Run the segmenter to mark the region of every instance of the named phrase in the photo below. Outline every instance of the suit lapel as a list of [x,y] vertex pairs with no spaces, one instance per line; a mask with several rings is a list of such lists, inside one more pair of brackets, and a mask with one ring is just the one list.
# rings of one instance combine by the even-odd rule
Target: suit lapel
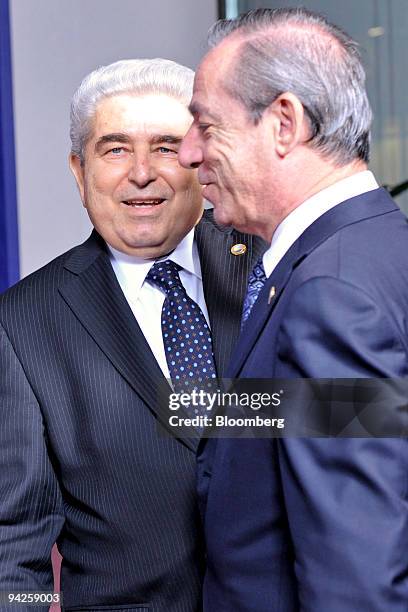
[[263,287],[239,338],[236,349],[228,369],[228,378],[236,378],[238,375],[247,357],[266,324],[281,296],[297,263],[303,259],[299,251],[299,242],[297,241],[286,254],[267,281]]
[[385,189],[377,189],[347,200],[331,209],[310,225],[288,251],[279,263],[265,284],[262,290],[240,337],[235,352],[228,369],[228,377],[233,378],[238,376],[248,356],[274,310],[293,272],[307,257],[311,252],[335,233],[348,225],[373,217],[399,210],[388,194]]
[[[100,237],[94,232],[89,240],[76,250],[64,266],[73,274],[59,289],[60,293],[73,312],[116,369],[131,386],[167,430],[169,430],[168,417],[168,407],[159,401],[158,389],[167,389],[171,391],[141,330],[121,290],[110,263],[108,254]],[[183,439],[184,443],[194,451],[197,445],[195,440]]]
[[[231,350],[239,336],[243,300],[246,292],[248,275],[256,260],[266,248],[266,244],[259,238],[242,234],[230,228],[223,228],[214,224],[212,211],[207,211],[201,222],[196,228],[195,237],[199,253],[203,282],[204,295],[211,323],[214,355],[219,377],[224,374],[230,359]],[[233,255],[230,248],[236,244],[245,244],[247,251],[242,255]]]

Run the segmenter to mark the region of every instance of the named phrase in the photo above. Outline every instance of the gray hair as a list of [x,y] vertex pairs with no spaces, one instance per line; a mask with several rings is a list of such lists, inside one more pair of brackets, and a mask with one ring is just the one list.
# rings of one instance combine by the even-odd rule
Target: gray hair
[[214,47],[231,34],[236,33],[243,41],[225,86],[230,95],[242,103],[255,123],[260,119],[265,109],[284,92],[293,92],[301,101],[310,124],[310,135],[309,144],[323,156],[343,165],[357,158],[368,162],[370,143],[370,129],[372,114],[365,87],[365,74],[357,43],[338,27],[330,23],[321,15],[302,8],[288,9],[259,9],[251,11],[233,20],[219,20],[209,31],[208,42],[210,47]]
[[70,124],[71,153],[79,157],[82,163],[84,158],[84,149],[92,131],[92,122],[98,105],[102,99],[112,96],[123,94],[143,95],[148,94],[164,94],[177,99],[188,107],[191,98],[194,78],[194,73],[191,69],[169,60],[157,58],[158,59],[137,59],[123,60],[98,68],[85,77],[74,95],[71,103]]

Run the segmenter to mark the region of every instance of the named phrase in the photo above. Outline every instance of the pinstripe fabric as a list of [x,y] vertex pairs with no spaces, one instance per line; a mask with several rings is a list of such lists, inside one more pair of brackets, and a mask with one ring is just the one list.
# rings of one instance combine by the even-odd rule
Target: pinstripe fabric
[[[104,605],[106,610],[124,609],[169,612],[193,612],[199,610],[203,558],[195,495],[195,442],[159,436],[157,424],[165,420],[156,400],[156,387],[164,379],[119,287],[101,239],[94,233],[87,242],[63,255],[15,286],[0,298],[1,339],[0,402],[0,589],[50,590],[51,581],[50,550],[56,538],[63,557],[62,586],[66,609],[95,610]],[[216,359],[222,372],[238,334],[242,299],[246,288],[246,275],[264,246],[259,242],[249,242],[229,230],[221,231],[214,226],[210,212],[196,229],[204,282],[204,290],[214,336]],[[230,255],[230,245],[239,241],[248,243],[249,253],[241,258]]]
[[[246,235],[229,228],[222,229],[214,224],[212,211],[207,211],[207,215],[197,228],[196,233],[197,244],[199,249],[203,279],[211,279],[211,283],[204,281],[204,293],[212,329],[214,353],[218,372],[222,373],[226,371],[232,351],[240,332],[240,323],[242,311],[242,304],[246,293],[248,276],[258,258],[265,250],[267,245],[258,237]],[[242,256],[233,256],[230,250],[233,245],[242,243],[248,247],[247,253]],[[230,298],[235,295],[235,299]]]

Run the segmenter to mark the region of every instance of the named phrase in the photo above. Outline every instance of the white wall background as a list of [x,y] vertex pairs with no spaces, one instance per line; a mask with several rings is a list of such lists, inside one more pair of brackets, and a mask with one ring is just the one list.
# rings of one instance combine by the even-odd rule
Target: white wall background
[[71,96],[84,76],[97,67],[120,59],[152,57],[165,57],[195,68],[205,50],[206,31],[217,18],[217,0],[10,0],[13,65],[15,128],[21,277],[26,275],[88,236],[91,227],[76,190],[67,162],[70,144],[69,137],[69,108]]

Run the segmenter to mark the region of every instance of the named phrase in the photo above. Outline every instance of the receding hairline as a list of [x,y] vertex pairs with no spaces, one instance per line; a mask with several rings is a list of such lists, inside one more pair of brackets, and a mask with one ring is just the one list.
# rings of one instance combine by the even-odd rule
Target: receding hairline
[[[326,42],[333,45],[333,50],[337,50],[340,57],[344,52],[344,46],[336,35],[335,31],[328,31],[329,27],[338,28],[330,24],[326,27],[320,23],[305,23],[289,20],[286,22],[282,22],[266,24],[262,24],[257,27],[251,29],[250,26],[243,26],[229,33],[210,49],[206,57],[224,45],[231,44],[235,46],[235,50],[241,51],[246,43],[265,40],[265,42],[286,42],[289,46],[293,40],[301,41],[305,39],[310,40],[309,36],[314,34],[322,43]],[[344,35],[351,40],[350,37],[339,28],[338,33]]]
[[[235,79],[239,68],[241,59],[249,45],[263,43],[270,48],[274,46],[288,49],[293,48],[305,41],[307,45],[323,48],[328,47],[332,60],[337,56],[340,62],[348,55],[345,47],[347,39],[354,43],[350,37],[337,26],[327,25],[320,23],[307,23],[294,21],[290,19],[286,22],[282,22],[266,24],[261,24],[257,27],[243,26],[229,33],[216,44],[211,47],[198,68],[196,76],[202,65],[212,54],[216,55],[219,51],[224,52],[223,47],[232,47],[229,54],[223,57],[225,61],[223,87],[233,97],[236,87]],[[336,30],[347,38],[343,41],[337,37]],[[195,106],[190,104],[189,112]],[[331,27],[335,27],[334,31],[327,30]],[[219,67],[217,72],[221,72]]]

